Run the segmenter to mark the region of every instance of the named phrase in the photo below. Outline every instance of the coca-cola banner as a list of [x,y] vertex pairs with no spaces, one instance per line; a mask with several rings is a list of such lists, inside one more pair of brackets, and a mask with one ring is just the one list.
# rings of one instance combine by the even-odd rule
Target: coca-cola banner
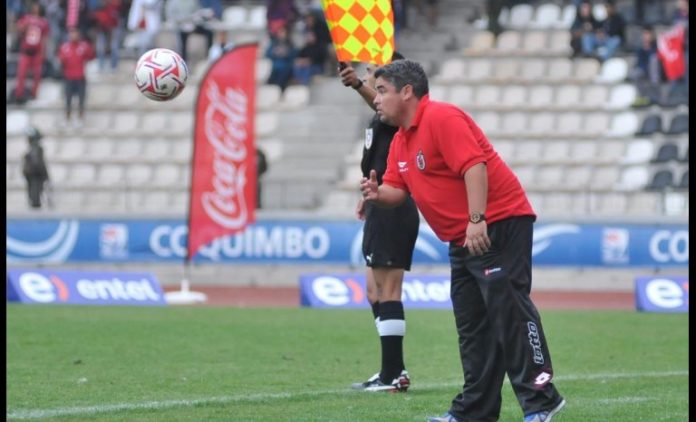
[[256,187],[256,160],[254,130],[255,96],[255,67],[257,52],[257,44],[239,45],[226,52],[212,64],[200,84],[196,107],[189,217],[189,236],[187,254],[189,260],[195,255],[200,247],[219,237],[239,232],[255,221]]
[[681,78],[685,73],[685,59],[683,46],[684,42],[684,29],[681,25],[677,25],[668,31],[658,36],[658,55],[662,62],[665,73],[668,80],[675,80]]

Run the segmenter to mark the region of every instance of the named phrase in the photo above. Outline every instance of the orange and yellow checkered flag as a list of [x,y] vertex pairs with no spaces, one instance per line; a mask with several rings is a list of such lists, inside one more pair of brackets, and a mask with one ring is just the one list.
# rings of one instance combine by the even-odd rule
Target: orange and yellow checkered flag
[[353,61],[383,65],[390,62],[395,48],[394,43],[394,24],[391,0],[322,0],[322,4],[337,56],[338,61]]

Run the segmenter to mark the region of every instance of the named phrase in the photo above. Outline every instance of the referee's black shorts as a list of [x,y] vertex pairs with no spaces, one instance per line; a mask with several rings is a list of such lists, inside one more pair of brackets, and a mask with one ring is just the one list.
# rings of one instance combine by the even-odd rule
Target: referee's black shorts
[[401,268],[405,270],[410,270],[412,258],[419,227],[419,216],[414,200],[410,196],[403,204],[394,208],[381,208],[370,202],[365,203],[365,223],[363,229],[363,256],[368,267],[376,267]]

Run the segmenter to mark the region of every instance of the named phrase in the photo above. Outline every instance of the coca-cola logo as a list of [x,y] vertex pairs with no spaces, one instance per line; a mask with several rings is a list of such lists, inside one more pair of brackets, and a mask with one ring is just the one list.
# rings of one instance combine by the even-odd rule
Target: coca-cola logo
[[[658,37],[658,48],[660,52],[665,58],[665,60],[672,62],[678,59],[680,54],[680,50],[682,46],[684,29],[682,25],[677,25],[677,26]],[[671,40],[673,44],[670,43]]]
[[213,191],[204,191],[201,196],[202,205],[208,217],[221,226],[231,229],[243,228],[247,222],[249,213],[243,189],[246,185],[246,160],[248,153],[246,142],[248,136],[247,129],[247,116],[248,96],[241,89],[227,88],[223,94],[215,82],[211,81],[208,87],[206,94],[209,101],[204,113],[204,124],[207,140],[213,148],[212,185]]

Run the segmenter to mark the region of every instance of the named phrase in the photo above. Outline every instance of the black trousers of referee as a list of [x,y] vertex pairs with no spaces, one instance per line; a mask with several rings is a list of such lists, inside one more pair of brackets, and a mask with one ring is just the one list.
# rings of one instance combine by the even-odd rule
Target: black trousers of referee
[[507,374],[524,414],[550,409],[559,404],[562,398],[551,381],[553,373],[550,355],[537,309],[530,299],[531,281],[531,254],[534,217],[529,216],[509,218],[490,224],[487,231],[492,244],[488,252],[480,256],[469,254],[468,249],[451,243],[449,250],[451,266],[451,297],[459,341],[459,347],[465,382],[462,391],[453,399],[450,411],[459,421],[498,421],[502,402],[501,391],[505,375]]

